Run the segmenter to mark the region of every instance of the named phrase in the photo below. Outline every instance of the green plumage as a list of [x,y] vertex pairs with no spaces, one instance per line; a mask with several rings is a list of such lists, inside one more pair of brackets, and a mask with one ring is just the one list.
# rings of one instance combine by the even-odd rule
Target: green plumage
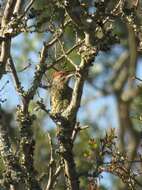
[[51,113],[54,115],[58,113],[59,114],[63,112],[67,107],[69,104],[71,100],[72,94],[72,87],[71,89],[68,85],[69,80],[68,75],[66,75],[63,71],[59,71],[61,72],[58,72],[56,76],[53,79],[51,90],[51,101],[50,99],[51,107]]

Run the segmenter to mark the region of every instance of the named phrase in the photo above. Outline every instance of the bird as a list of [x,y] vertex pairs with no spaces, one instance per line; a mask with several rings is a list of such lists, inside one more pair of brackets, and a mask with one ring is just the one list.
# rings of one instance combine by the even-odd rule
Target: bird
[[50,93],[50,98],[51,114],[54,116],[58,115],[65,111],[66,109],[69,105],[71,101],[72,95],[72,93],[73,89],[69,86],[69,82],[70,78],[74,75],[69,72],[61,70],[62,71],[55,71],[52,76],[52,81]]

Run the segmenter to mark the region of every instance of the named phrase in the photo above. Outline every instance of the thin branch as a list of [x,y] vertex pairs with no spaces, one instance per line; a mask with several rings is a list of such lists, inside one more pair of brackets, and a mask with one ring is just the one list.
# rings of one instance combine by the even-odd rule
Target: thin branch
[[48,138],[49,142],[50,150],[50,157],[49,168],[49,172],[48,181],[46,189],[47,190],[52,188],[51,185],[52,181],[52,177],[54,172],[55,161],[53,157],[53,146],[52,139],[49,133],[47,133]]
[[54,43],[55,45],[55,41],[56,43],[60,37],[61,38],[63,34],[63,30],[67,25],[68,26],[69,23],[70,25],[71,21],[72,20],[68,20],[64,23],[63,28],[62,30],[61,28],[60,28],[56,31],[55,32],[53,35],[53,39],[46,43],[45,44],[47,48],[51,47]]
[[19,92],[23,92],[23,87],[22,89],[21,83],[18,77],[17,73],[13,60],[11,56],[10,55],[9,61],[9,65],[11,69],[11,71],[13,75],[14,80],[16,85],[16,87],[18,91]]
[[17,19],[21,20],[26,14],[30,9],[35,1],[36,0],[31,0],[27,6],[26,7],[24,11],[24,14],[23,14]]
[[[127,17],[126,16],[124,20],[127,27],[128,33],[128,37],[129,53],[130,57],[129,64],[129,77],[132,78],[135,76],[137,61],[137,38],[135,32],[134,26],[133,19]],[[133,84],[133,80],[132,79],[130,84],[130,80],[128,84],[130,89],[131,87],[132,89],[134,82]]]
[[112,15],[116,15],[115,16],[123,13],[124,0],[119,0],[117,4],[116,4],[114,8],[111,12]]
[[[78,47],[79,48],[84,42],[84,40],[83,40],[79,42],[75,44],[75,45],[65,52],[66,55],[68,55],[74,51],[75,49],[76,51]],[[54,61],[53,62],[50,66],[47,66],[48,69],[52,68],[54,66],[59,62],[63,60],[65,58],[64,54],[59,57]]]
[[[74,24],[75,23],[77,27],[82,28],[84,27],[84,22],[81,21],[85,20],[83,18],[85,14],[84,13],[81,6],[79,1],[77,0],[68,0],[64,1],[64,6],[66,11],[72,20]],[[72,8],[73,7],[75,8]]]
[[39,101],[36,102],[40,109],[44,111],[46,113],[52,118],[53,117],[50,113],[50,110],[46,109],[46,107],[42,101],[43,100]]
[[23,68],[17,71],[19,73],[24,71],[28,69],[31,65],[31,63],[27,63],[29,64],[27,65]]
[[81,127],[79,122],[77,122],[73,130],[71,140],[72,138],[73,143],[75,141],[77,134],[82,130],[87,129],[90,127],[88,125],[82,126]]
[[[1,23],[1,28],[2,28],[0,36],[2,37],[6,37],[6,35],[7,31],[5,31],[8,23],[9,23],[10,20],[12,16],[16,2],[16,0],[8,0],[5,8]],[[7,38],[7,40],[2,42],[1,48],[0,61],[0,80],[2,76],[5,72],[5,68],[7,61],[8,58],[10,54],[11,42],[11,38]]]
[[48,136],[50,147],[50,158],[49,171],[48,184],[47,182],[46,190],[54,189],[53,188],[56,182],[57,178],[61,171],[61,166],[57,167],[56,171],[54,171],[55,169],[54,167],[56,166],[54,157],[53,152],[53,145],[51,137],[49,133],[48,132]]
[[78,70],[78,67],[71,59],[66,53],[64,49],[63,45],[60,39],[58,40],[62,50],[64,56],[70,63],[75,69],[76,70]]
[[136,79],[142,82],[142,79],[136,76],[135,75],[135,79]]
[[1,26],[2,24],[2,28],[3,30],[5,26],[6,28],[6,23],[7,25],[10,20],[14,10],[14,8],[16,4],[16,0],[8,0],[6,5],[2,19]]
[[[17,0],[16,3],[14,10],[14,14],[20,14],[20,13],[22,6],[22,0]],[[23,0],[23,2],[24,2],[24,1]]]

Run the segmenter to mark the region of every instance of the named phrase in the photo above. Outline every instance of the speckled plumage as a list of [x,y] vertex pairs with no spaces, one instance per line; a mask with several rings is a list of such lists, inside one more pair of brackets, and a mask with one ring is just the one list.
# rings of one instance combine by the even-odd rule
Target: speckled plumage
[[53,76],[52,86],[51,89],[51,97],[50,101],[51,107],[51,113],[55,115],[55,114],[59,114],[63,112],[67,107],[69,104],[71,100],[72,94],[72,87],[71,89],[68,85],[69,79],[68,74],[63,71],[58,71],[60,72],[55,72],[55,74]]

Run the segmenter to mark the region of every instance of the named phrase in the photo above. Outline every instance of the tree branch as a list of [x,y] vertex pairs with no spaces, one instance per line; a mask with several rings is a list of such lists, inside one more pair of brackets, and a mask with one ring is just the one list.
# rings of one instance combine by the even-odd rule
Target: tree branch
[[11,184],[12,186],[13,184],[13,188],[17,190],[19,189],[19,184],[21,184],[22,185],[24,181],[24,171],[21,167],[19,163],[17,158],[16,158],[12,149],[11,144],[9,140],[8,134],[7,127],[9,127],[7,121],[6,113],[0,108],[0,153],[2,157],[6,170],[4,176],[3,185],[7,188],[9,189]]
[[[5,38],[7,33],[7,24],[9,23],[13,13],[16,2],[16,0],[8,0],[5,8],[1,23],[1,28],[2,28],[0,36],[1,36]],[[2,76],[5,72],[5,68],[7,61],[8,58],[10,54],[11,42],[11,38],[10,37],[6,39],[8,40],[2,42],[1,50],[0,59],[0,80]]]
[[[58,177],[60,173],[62,168],[61,166],[57,167],[55,163],[54,155],[53,146],[52,140],[50,135],[48,132],[48,136],[50,147],[50,156],[49,171],[48,182],[46,188],[46,190],[50,190],[53,189],[56,183],[57,177]],[[56,166],[57,168],[55,171]]]

